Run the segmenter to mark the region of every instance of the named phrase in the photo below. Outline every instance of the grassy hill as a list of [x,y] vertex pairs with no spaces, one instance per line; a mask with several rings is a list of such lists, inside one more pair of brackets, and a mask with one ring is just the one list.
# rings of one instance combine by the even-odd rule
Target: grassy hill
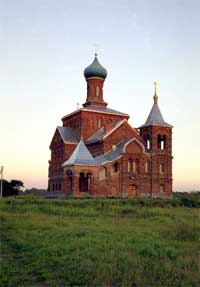
[[200,286],[200,220],[199,198],[190,199],[177,197],[177,199],[165,201],[161,200],[93,199],[46,199],[30,197],[0,199],[1,217],[1,286],[21,286],[37,286],[41,287],[60,286],[111,286],[150,287],[182,286],[195,287]]

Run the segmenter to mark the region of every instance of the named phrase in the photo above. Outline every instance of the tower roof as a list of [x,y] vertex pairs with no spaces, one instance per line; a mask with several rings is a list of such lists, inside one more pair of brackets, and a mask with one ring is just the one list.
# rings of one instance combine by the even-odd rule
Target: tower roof
[[96,52],[95,55],[95,57],[93,62],[92,63],[92,64],[85,68],[84,73],[85,78],[96,77],[103,78],[104,80],[107,76],[107,72],[105,68],[99,63]]
[[164,119],[159,108],[158,103],[158,99],[156,87],[156,82],[154,82],[155,86],[155,93],[153,99],[154,99],[154,103],[149,115],[145,123],[141,126],[139,127],[152,126],[158,126],[173,127],[173,126],[164,121]]
[[70,157],[67,161],[63,163],[62,167],[73,165],[95,165],[95,161],[93,157],[87,148],[82,140],[81,140]]

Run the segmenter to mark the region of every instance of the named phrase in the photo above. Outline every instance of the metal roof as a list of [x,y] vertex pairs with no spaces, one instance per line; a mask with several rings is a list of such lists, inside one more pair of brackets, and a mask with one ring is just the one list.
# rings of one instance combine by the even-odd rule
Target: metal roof
[[70,157],[63,165],[63,167],[73,165],[96,165],[96,163],[93,157],[87,148],[82,140],[81,140]]
[[128,116],[128,114],[123,113],[109,108],[94,106],[88,106],[81,109],[84,110],[95,111],[99,112],[113,114],[123,115]]
[[57,128],[62,138],[65,143],[69,142],[72,143],[78,143],[80,139],[80,136],[78,130],[71,127],[62,127],[58,126]]
[[145,123],[141,126],[140,125],[140,129],[142,127],[149,126],[160,126],[171,127],[173,126],[165,122],[158,105],[157,102],[154,102],[153,106],[147,119]]
[[121,143],[120,143],[115,146],[115,150],[109,152],[105,154],[100,155],[96,157],[95,156],[95,161],[97,165],[101,165],[101,164],[115,160],[121,156],[124,152],[124,147],[129,141],[128,139],[128,141]]
[[98,130],[92,135],[90,136],[86,142],[86,144],[94,143],[94,142],[98,141],[103,140],[103,139],[106,135],[110,133],[123,122],[127,120],[119,120],[114,122],[113,122],[110,129],[106,131],[104,127],[102,127]]

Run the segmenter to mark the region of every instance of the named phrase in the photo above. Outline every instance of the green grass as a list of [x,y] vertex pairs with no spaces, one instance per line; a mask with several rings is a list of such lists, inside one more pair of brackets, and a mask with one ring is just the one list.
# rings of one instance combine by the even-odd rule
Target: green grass
[[94,199],[52,199],[26,198],[8,198],[0,200],[1,214],[1,286],[24,287],[37,286],[41,287],[60,286],[98,286],[163,287],[172,286],[177,287],[181,286],[194,287],[200,287],[200,209],[188,207],[179,199],[164,201],[160,200]]

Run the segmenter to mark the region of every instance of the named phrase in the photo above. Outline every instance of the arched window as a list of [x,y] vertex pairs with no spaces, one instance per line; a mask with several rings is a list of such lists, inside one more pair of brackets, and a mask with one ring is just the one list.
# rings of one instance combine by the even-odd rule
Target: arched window
[[133,159],[133,173],[139,173],[139,162],[136,158],[134,161]]
[[129,159],[128,162],[128,171],[129,173],[133,171],[133,163],[132,159]]
[[117,162],[113,165],[112,170],[112,172],[113,174],[118,172],[119,170],[119,164]]
[[99,179],[102,180],[106,178],[107,174],[107,169],[108,168],[104,167],[100,169],[99,174]]
[[150,173],[150,161],[146,161],[145,164],[145,173]]
[[101,128],[102,124],[102,119],[100,117],[98,120],[98,128]]
[[97,85],[96,90],[96,95],[98,98],[99,94],[99,87]]
[[162,194],[165,190],[165,188],[164,184],[161,184],[160,187],[160,191]]
[[164,174],[164,163],[160,163],[159,166],[159,172],[160,174]]
[[147,139],[146,143],[147,149],[148,150],[150,150],[151,149],[150,140],[151,139]]
[[61,184],[59,184],[59,191],[61,191]]
[[52,191],[54,191],[54,184],[52,184]]
[[166,136],[164,135],[158,135],[158,148],[162,150],[165,150],[166,148]]
[[136,161],[134,159],[133,164],[133,173],[136,173]]

